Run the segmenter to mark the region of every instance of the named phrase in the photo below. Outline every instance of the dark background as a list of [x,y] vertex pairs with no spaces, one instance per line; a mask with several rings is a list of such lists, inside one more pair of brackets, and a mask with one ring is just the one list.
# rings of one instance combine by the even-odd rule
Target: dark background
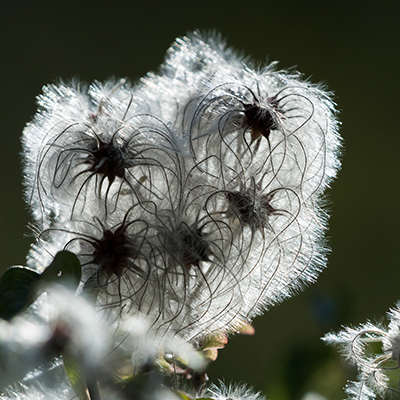
[[333,400],[343,398],[342,387],[355,373],[341,365],[335,351],[325,346],[319,339],[326,332],[339,329],[341,324],[364,322],[368,318],[381,318],[399,298],[399,171],[400,121],[399,117],[400,69],[399,43],[400,35],[400,2],[396,0],[364,1],[220,1],[107,1],[85,2],[1,0],[0,5],[1,131],[0,160],[1,203],[0,212],[0,239],[1,269],[23,263],[31,240],[27,226],[29,216],[22,198],[20,154],[20,135],[25,124],[36,111],[35,98],[43,85],[61,78],[65,80],[76,77],[85,81],[104,80],[110,76],[129,77],[135,81],[150,70],[156,70],[173,39],[195,29],[220,31],[230,45],[251,55],[261,63],[278,59],[280,68],[295,66],[314,82],[324,81],[336,94],[345,146],[342,171],[329,194],[331,215],[328,237],[332,249],[328,267],[312,287],[255,320],[256,336],[234,336],[209,370],[210,380],[246,381],[265,392],[271,400],[300,399],[308,391],[315,391]]

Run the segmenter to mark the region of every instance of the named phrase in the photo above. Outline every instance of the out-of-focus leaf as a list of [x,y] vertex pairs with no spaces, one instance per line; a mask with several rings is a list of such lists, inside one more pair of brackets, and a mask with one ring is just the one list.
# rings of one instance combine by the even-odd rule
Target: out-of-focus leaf
[[34,271],[27,268],[15,266],[7,269],[0,279],[0,318],[7,320],[11,320],[16,315],[26,309],[36,298],[35,293],[34,286],[40,280],[40,275]]
[[193,400],[193,397],[189,397],[187,394],[180,392],[175,392],[181,399],[186,400]]
[[80,400],[90,400],[88,396],[87,389],[83,373],[79,365],[76,360],[65,354],[64,353],[63,358],[64,367],[72,387],[74,389],[75,393]]
[[11,320],[14,316],[23,311],[33,303],[39,295],[42,290],[50,283],[59,283],[75,290],[78,286],[81,278],[81,266],[79,260],[76,255],[68,251],[60,251],[55,257],[52,263],[45,270],[41,275],[29,268],[17,266],[7,269],[0,279],[0,318],[7,320]]
[[75,289],[78,287],[81,277],[81,266],[79,260],[76,255],[71,252],[63,250],[57,253],[52,262],[44,271],[41,276],[41,281],[47,283],[59,283],[70,288]]
[[[160,389],[162,388],[165,382],[166,376],[158,371],[154,370],[149,371],[151,372],[140,373],[129,380],[121,390],[121,398],[128,399],[150,399],[154,397],[153,395]],[[168,390],[166,386],[164,390]]]

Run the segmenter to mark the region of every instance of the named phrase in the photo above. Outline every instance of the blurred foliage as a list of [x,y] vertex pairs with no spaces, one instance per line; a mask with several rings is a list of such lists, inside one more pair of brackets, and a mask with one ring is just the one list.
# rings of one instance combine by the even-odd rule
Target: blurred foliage
[[68,251],[59,251],[50,265],[40,274],[30,269],[22,267],[16,266],[8,268],[0,278],[0,318],[10,321],[15,316],[30,306],[47,286],[51,284],[59,284],[74,290],[78,287],[81,277],[81,266],[77,256]]

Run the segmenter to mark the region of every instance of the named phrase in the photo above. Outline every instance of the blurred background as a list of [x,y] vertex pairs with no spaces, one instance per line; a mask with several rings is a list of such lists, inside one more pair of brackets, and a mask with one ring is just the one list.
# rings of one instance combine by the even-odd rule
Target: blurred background
[[195,29],[220,31],[229,45],[250,55],[260,64],[277,60],[281,68],[295,67],[314,82],[324,81],[334,92],[342,124],[341,133],[344,139],[343,167],[329,194],[330,226],[328,237],[331,248],[328,267],[320,276],[318,282],[299,295],[270,310],[254,321],[256,336],[234,336],[208,371],[211,380],[244,381],[263,391],[272,400],[301,399],[313,392],[334,400],[343,398],[342,386],[356,374],[341,362],[336,351],[322,344],[320,337],[330,331],[337,331],[342,324],[357,324],[368,319],[381,319],[400,297],[399,245],[400,227],[400,157],[400,53],[400,0],[364,1],[243,1],[160,1],[113,0],[81,1],[0,0],[1,81],[0,110],[1,115],[0,176],[1,185],[0,228],[0,269],[22,264],[32,239],[28,228],[29,216],[22,197],[20,150],[20,137],[24,126],[36,112],[35,97],[46,83],[74,78],[89,82],[115,77],[128,77],[135,81],[151,70],[157,70],[166,50],[175,38]]

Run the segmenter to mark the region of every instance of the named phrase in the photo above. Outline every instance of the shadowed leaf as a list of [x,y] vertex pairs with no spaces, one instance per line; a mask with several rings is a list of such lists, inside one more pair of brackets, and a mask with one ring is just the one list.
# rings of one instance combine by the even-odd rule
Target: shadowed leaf
[[76,255],[68,251],[60,251],[55,257],[52,263],[45,270],[41,275],[29,268],[17,266],[11,267],[0,277],[0,318],[8,321],[31,305],[45,288],[49,283],[57,283],[75,290],[78,286],[81,278],[81,265]]
[[67,251],[61,251],[57,253],[52,262],[41,275],[41,281],[47,284],[56,282],[73,289],[76,289],[79,284],[81,277],[81,266],[79,260],[76,255],[71,252]]
[[38,282],[40,278],[40,275],[34,271],[23,267],[14,266],[7,269],[0,279],[0,318],[4,319],[9,321],[16,315],[26,309],[35,299],[35,292],[33,288],[34,284]]

